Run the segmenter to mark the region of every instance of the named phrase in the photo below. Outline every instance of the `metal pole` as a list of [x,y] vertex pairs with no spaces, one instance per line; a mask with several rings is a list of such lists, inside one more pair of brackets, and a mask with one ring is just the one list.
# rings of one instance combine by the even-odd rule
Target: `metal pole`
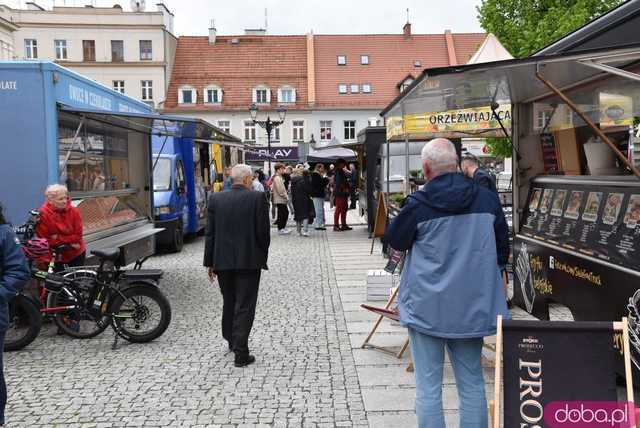
[[268,148],[268,176],[271,177],[271,122],[269,117],[268,117],[266,122],[266,126],[265,128],[267,132]]
[[640,172],[615,145],[602,131],[602,130],[595,125],[572,101],[550,82],[543,77],[537,70],[536,73],[536,77],[569,106],[592,130],[604,142],[613,150],[616,155],[633,173],[636,177],[640,178]]

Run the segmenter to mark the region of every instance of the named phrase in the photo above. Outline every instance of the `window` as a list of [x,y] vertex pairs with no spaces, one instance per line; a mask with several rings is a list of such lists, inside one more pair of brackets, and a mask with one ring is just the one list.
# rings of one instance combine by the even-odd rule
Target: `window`
[[346,55],[338,55],[337,58],[337,65],[346,65],[347,63]]
[[296,101],[296,93],[294,88],[290,87],[283,87],[278,89],[278,102],[281,103],[295,103]]
[[216,126],[222,130],[227,133],[231,133],[230,126],[230,121],[228,120],[221,120],[217,122],[218,125]]
[[250,142],[255,142],[256,138],[256,130],[255,125],[252,120],[247,120],[245,121],[244,122],[244,140]]
[[270,91],[268,88],[264,87],[258,87],[254,89],[253,94],[253,101],[254,103],[263,104],[269,104],[270,102]]
[[209,85],[205,90],[205,102],[211,104],[218,104],[222,102],[222,91],[218,86],[214,85]]
[[93,40],[84,40],[82,41],[83,51],[83,61],[88,62],[92,62],[96,60],[95,53],[95,41]]
[[369,65],[369,55],[361,55],[360,60],[362,65]]
[[292,140],[295,142],[299,142],[304,141],[304,121],[300,120],[295,120],[292,122],[293,130],[293,136]]
[[350,87],[350,91],[352,94],[355,93],[359,93],[359,85],[357,84],[351,84]]
[[13,46],[10,44],[1,40],[0,41],[0,59],[6,60],[10,60],[14,59],[13,56]]
[[125,93],[125,82],[122,80],[114,80],[113,83],[113,88],[114,90],[123,94]]
[[278,127],[273,129],[272,130],[271,140],[275,142],[279,142],[280,140],[280,128]]
[[362,84],[361,88],[363,93],[370,93],[372,92],[370,84]]
[[65,40],[54,40],[54,45],[56,60],[67,60],[68,58],[67,41]]
[[320,137],[322,141],[330,141],[332,138],[332,121],[320,121]]
[[356,135],[355,130],[355,124],[356,122],[352,120],[347,120],[349,121],[344,121],[344,140],[347,141],[351,140],[355,140]]
[[338,92],[341,94],[346,94],[347,92],[347,85],[345,84],[339,84],[338,87]]
[[37,40],[33,39],[25,39],[25,58],[28,59],[37,59],[38,57]]
[[140,40],[139,44],[140,48],[140,60],[152,60],[152,41],[150,40]]
[[400,87],[400,91],[403,92],[408,89],[411,84],[412,84],[414,80],[410,78],[406,78],[402,83]]
[[149,101],[153,100],[153,82],[150,80],[142,80],[141,83],[142,92],[141,97],[143,101]]
[[179,89],[179,101],[178,99],[179,104],[195,104],[197,101],[197,94],[195,88],[188,86],[186,86]]
[[112,40],[111,43],[111,58],[112,62],[124,62],[124,50],[123,41],[121,40]]

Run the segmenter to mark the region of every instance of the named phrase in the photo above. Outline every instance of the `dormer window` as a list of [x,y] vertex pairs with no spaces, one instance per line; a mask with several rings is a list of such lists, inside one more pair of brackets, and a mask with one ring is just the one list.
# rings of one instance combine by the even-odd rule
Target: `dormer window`
[[361,89],[362,89],[362,93],[372,93],[371,84],[367,83],[364,84],[362,84]]
[[179,96],[179,101],[178,99],[179,104],[195,104],[197,99],[197,94],[196,89],[190,86],[183,86],[178,90]]
[[346,65],[347,63],[346,55],[338,55],[337,58],[337,65]]
[[353,94],[358,93],[360,92],[360,88],[358,84],[351,84],[350,87],[350,92]]
[[361,65],[369,65],[369,55],[361,55],[360,60],[361,58]]
[[345,84],[339,84],[338,86],[338,90],[339,94],[346,94],[347,92],[347,85]]
[[408,76],[398,85],[401,93],[405,92],[413,82],[414,80],[415,79],[411,76]]
[[265,86],[259,86],[253,89],[253,95],[252,99],[253,103],[260,104],[269,104],[271,101],[271,92],[269,88]]
[[278,89],[278,103],[284,103],[282,104],[292,103],[296,103],[296,91],[293,87],[289,86],[283,86]]
[[218,104],[222,103],[222,99],[223,91],[219,86],[215,85],[210,85],[205,88],[205,102],[208,104]]

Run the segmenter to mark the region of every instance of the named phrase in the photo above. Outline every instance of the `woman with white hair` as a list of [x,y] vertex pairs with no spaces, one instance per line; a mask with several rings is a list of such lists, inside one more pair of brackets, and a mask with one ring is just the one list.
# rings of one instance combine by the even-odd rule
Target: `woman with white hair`
[[46,200],[40,209],[40,221],[36,229],[36,233],[40,237],[48,240],[51,249],[64,245],[68,248],[59,254],[57,269],[62,265],[75,266],[83,266],[85,259],[85,244],[83,240],[83,223],[79,210],[71,205],[71,201],[68,195],[67,187],[59,184],[54,184],[47,187],[45,194]]

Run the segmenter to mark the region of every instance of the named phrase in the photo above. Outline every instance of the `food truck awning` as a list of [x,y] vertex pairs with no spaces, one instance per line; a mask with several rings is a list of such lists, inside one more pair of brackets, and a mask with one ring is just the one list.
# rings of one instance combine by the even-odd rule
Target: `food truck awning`
[[319,149],[315,149],[308,155],[307,160],[309,162],[330,162],[335,161],[341,158],[348,162],[357,160],[357,156],[355,152],[347,148],[341,147],[331,147],[333,148]]
[[150,113],[128,112],[117,112],[88,109],[59,105],[59,110],[84,117],[88,119],[147,134],[163,136],[170,136],[180,138],[190,138],[201,142],[228,145],[244,146],[241,140],[201,119],[197,118]]
[[[490,106],[501,106],[536,100],[552,94],[549,89],[541,80],[536,78],[536,72],[562,90],[596,79],[606,72],[626,77],[640,80],[640,76],[623,68],[638,63],[640,59],[640,44],[634,46],[621,49],[597,49],[575,53],[566,53],[467,65],[427,69],[415,80],[409,88],[381,112],[389,124],[411,115],[438,113],[477,108],[490,110]],[[464,121],[467,117],[463,113],[437,119],[444,121]]]

